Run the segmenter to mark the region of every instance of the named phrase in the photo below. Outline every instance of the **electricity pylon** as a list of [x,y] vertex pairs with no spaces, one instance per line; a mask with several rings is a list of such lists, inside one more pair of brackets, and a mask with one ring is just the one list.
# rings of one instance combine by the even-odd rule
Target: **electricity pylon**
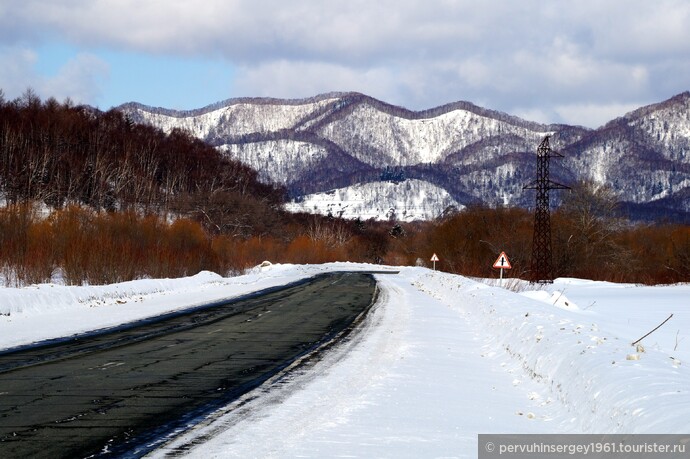
[[533,240],[532,255],[530,273],[530,281],[534,283],[552,283],[554,278],[552,262],[549,196],[549,189],[569,189],[569,187],[555,182],[549,179],[549,163],[551,157],[563,157],[560,153],[553,151],[549,144],[549,136],[546,136],[537,149],[537,179],[522,187],[525,189],[537,189],[535,212]]

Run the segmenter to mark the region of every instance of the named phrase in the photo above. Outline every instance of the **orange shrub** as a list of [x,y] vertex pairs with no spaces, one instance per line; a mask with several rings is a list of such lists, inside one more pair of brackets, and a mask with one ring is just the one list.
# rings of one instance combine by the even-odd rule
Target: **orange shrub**
[[[104,213],[77,206],[69,206],[40,219],[34,206],[26,203],[0,208],[0,267],[7,283],[19,285],[49,281],[56,269],[60,269],[66,284],[109,283],[145,277],[176,277],[195,274],[201,270],[210,270],[224,275],[238,273],[265,260],[277,263],[320,263],[343,260],[413,266],[419,258],[429,266],[429,258],[434,251],[441,259],[436,268],[471,276],[496,277],[499,273],[490,266],[500,251],[508,253],[513,267],[510,277],[519,277],[529,269],[532,240],[532,215],[523,210],[472,208],[441,221],[391,226],[390,222],[365,222],[355,223],[308,220],[301,226],[293,219],[280,238],[254,236],[246,239],[222,234],[212,236],[195,220],[180,219],[171,223],[155,215],[142,216],[134,212]],[[571,214],[557,212],[552,215],[552,245],[556,275],[623,282],[666,283],[690,281],[690,227],[681,225],[633,225],[613,227],[605,239],[595,240],[573,236],[578,229]]]

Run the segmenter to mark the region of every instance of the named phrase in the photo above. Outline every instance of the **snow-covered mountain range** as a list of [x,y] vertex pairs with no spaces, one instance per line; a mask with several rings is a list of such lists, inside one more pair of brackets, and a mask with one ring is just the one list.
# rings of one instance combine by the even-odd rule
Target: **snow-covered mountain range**
[[690,92],[685,92],[661,103],[643,107],[594,130],[576,126],[538,124],[461,101],[424,111],[410,111],[358,93],[331,93],[300,100],[257,98],[231,99],[194,111],[176,111],[130,103],[120,107],[134,122],[147,123],[168,131],[176,128],[183,129],[256,169],[262,179],[284,185],[296,202],[288,208],[337,214],[352,217],[389,219],[392,210],[399,219],[427,219],[440,215],[447,206],[461,207],[470,204],[533,206],[534,193],[521,188],[535,178],[536,148],[546,135],[551,135],[551,146],[565,157],[551,163],[552,180],[566,184],[584,180],[611,186],[632,218],[661,218],[688,221],[690,213]]

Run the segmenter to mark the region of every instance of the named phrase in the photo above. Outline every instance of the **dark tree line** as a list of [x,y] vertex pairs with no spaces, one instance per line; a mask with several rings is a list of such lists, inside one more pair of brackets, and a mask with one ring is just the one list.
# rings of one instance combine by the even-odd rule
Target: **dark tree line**
[[272,213],[284,199],[284,190],[258,182],[256,171],[222,155],[210,146],[180,130],[173,130],[169,135],[149,126],[134,123],[118,111],[101,112],[90,107],[74,106],[69,100],[61,104],[52,98],[43,101],[31,90],[27,90],[20,98],[6,102],[0,93],[0,192],[9,204],[27,201],[39,201],[57,210],[71,204],[86,205],[100,211],[120,211],[133,210],[146,213],[171,213],[195,217],[216,231],[247,235],[265,231],[267,222],[255,221],[254,216],[259,214],[264,218]]

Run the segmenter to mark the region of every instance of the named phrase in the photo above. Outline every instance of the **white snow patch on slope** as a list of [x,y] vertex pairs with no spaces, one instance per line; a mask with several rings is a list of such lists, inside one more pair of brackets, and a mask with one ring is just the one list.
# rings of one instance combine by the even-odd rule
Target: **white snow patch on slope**
[[373,219],[380,220],[394,219],[398,221],[431,220],[441,215],[444,210],[450,206],[454,206],[460,209],[465,207],[452,198],[447,191],[427,182],[415,179],[410,179],[400,182],[373,182],[351,186],[305,196],[298,202],[287,203],[285,207],[290,212],[306,212],[337,216],[349,219],[361,218],[363,220]]
[[[411,119],[390,114],[375,108],[368,104],[361,104],[356,107],[351,114],[328,124],[322,128],[321,135],[332,140],[358,159],[377,168],[388,165],[403,166],[440,162],[449,155],[490,136],[516,133],[521,136],[534,139],[535,144],[549,132],[537,132],[499,120],[479,115],[463,109],[458,109],[430,118]],[[371,154],[372,149],[378,154]]]
[[264,102],[256,103],[237,103],[215,110],[195,116],[175,116],[159,113],[154,113],[139,109],[138,111],[150,124],[160,127],[166,134],[175,128],[182,129],[201,139],[206,139],[215,134],[235,137],[258,132],[273,132],[294,127],[303,118],[333,101],[335,99],[324,99],[316,102],[297,104],[288,104]]
[[252,167],[259,173],[259,179],[267,183],[287,184],[302,174],[308,173],[314,164],[328,155],[326,149],[318,145],[306,142],[287,140],[274,140],[276,141],[255,142],[239,144],[227,144],[217,148],[232,158]]

